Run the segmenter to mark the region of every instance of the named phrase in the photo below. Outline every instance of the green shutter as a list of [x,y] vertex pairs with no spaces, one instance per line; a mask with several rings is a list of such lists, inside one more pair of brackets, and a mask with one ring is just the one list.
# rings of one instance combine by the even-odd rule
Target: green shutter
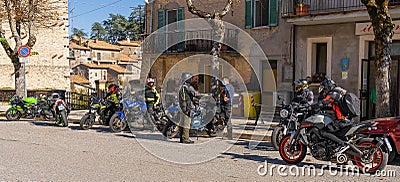
[[157,40],[156,43],[158,44],[152,47],[156,47],[156,52],[164,52],[166,48],[166,37],[164,32],[166,31],[166,26],[165,28],[166,22],[166,11],[164,10],[158,10],[158,32],[156,38],[157,36]]
[[[178,41],[183,41],[185,37],[184,30],[185,29],[184,25],[185,25],[183,21],[181,22],[178,21],[184,20],[184,8],[178,8],[177,11],[177,22],[178,20],[177,24],[178,34],[177,32],[178,36]],[[184,42],[182,42],[177,45],[178,51],[182,51],[184,50],[184,46],[185,46]]]
[[278,4],[278,0],[269,0],[269,26],[277,26],[278,24],[279,17]]
[[245,3],[245,28],[253,28],[253,18],[254,12],[253,14],[254,4],[254,0],[246,0]]
[[161,10],[163,9],[159,10],[158,11],[158,29],[160,29],[160,28],[165,26],[166,24],[166,17],[165,19],[166,15],[165,10]]

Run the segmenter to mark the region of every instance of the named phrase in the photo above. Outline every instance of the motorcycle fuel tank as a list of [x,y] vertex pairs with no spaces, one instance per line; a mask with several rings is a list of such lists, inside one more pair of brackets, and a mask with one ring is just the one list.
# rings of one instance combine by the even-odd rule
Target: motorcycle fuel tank
[[319,114],[315,114],[305,119],[304,124],[311,124],[321,129],[326,126],[333,122],[332,118],[331,118],[328,116]]

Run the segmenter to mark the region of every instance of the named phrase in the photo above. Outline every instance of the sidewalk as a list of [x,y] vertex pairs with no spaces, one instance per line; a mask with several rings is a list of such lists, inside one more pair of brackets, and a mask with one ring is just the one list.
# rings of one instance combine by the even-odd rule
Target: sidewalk
[[[254,124],[255,120],[243,118],[234,118],[232,119],[232,123],[233,129],[232,134],[234,138],[245,139],[250,140],[265,141],[269,142],[272,134],[272,129],[279,123],[275,122],[267,121],[261,122],[263,121],[258,121],[258,125],[256,127]],[[88,110],[72,110],[69,115],[68,118],[69,122],[72,123],[79,124],[80,120],[84,114],[88,112]],[[5,109],[1,107],[0,108],[0,120],[5,120],[5,116],[4,115],[7,108]]]

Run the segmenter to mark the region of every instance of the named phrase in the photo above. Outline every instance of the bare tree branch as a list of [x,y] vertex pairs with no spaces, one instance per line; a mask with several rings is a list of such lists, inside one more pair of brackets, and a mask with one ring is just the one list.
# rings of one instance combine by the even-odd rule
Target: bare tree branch
[[215,17],[211,14],[210,13],[199,10],[193,5],[192,0],[186,0],[189,12],[198,16],[201,18],[213,18]]

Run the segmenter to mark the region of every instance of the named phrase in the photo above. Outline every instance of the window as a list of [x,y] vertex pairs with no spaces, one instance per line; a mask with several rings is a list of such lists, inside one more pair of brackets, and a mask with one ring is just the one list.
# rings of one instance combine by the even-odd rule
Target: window
[[278,0],[246,0],[245,3],[245,28],[250,28],[266,26],[277,26],[278,24]]
[[[177,40],[184,40],[184,22],[180,22],[178,21],[184,20],[184,8],[178,8],[174,9],[168,9],[170,10],[162,9],[158,10],[158,24],[159,32],[169,31],[169,32],[173,31],[177,31],[177,33],[171,34],[159,34],[158,37],[158,49],[164,51],[169,42],[173,42]],[[183,51],[184,47],[184,43],[180,43],[170,48],[170,50],[179,51]],[[178,23],[168,26],[168,31],[165,27],[165,25],[169,24],[177,22],[179,22]]]
[[97,53],[97,60],[101,60],[101,53]]
[[315,50],[315,56],[312,63],[313,65],[313,73],[322,73],[326,74],[327,58],[327,43],[317,43],[313,45],[313,46]]
[[266,26],[268,25],[268,9],[269,7],[268,0],[255,0],[254,13],[254,23],[255,27]]
[[332,51],[332,37],[321,37],[319,38],[308,38],[307,41],[307,76],[311,76],[317,73],[321,74],[322,73],[330,77],[331,77],[331,73]]

